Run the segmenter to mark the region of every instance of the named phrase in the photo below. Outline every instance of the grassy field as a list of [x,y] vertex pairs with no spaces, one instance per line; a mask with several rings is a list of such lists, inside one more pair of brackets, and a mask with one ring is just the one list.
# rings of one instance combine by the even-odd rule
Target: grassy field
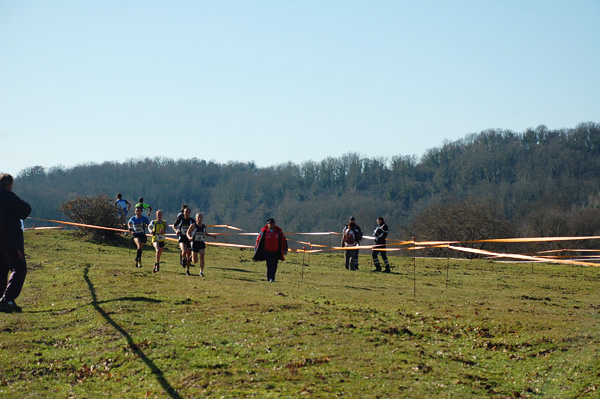
[[269,397],[470,398],[600,398],[600,269],[594,267],[438,259],[392,258],[392,274],[370,273],[368,252],[363,250],[359,272],[345,271],[342,254],[289,255],[279,268],[276,284],[265,282],[265,263],[252,262],[249,250],[208,247],[206,278],[184,275],[174,243],[168,245],[159,274],[152,274],[153,252],[148,244],[144,253],[144,268],[136,269],[128,240],[117,246],[99,245],[79,240],[69,231],[32,231],[25,233],[29,271],[23,292],[16,302],[23,307],[23,313],[0,314],[0,398],[204,398]]

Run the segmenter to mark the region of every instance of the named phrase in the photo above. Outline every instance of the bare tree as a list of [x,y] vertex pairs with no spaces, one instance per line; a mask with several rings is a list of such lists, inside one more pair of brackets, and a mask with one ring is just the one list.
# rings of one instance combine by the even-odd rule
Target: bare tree
[[[468,199],[453,203],[433,205],[419,214],[409,228],[411,233],[420,241],[461,241],[463,246],[480,249],[485,247],[499,249],[498,245],[493,246],[489,243],[471,241],[512,237],[512,228],[510,224],[501,214],[498,206],[473,199]],[[431,249],[433,255],[443,255],[445,251],[441,249]],[[467,257],[471,257],[474,255],[469,253]]]

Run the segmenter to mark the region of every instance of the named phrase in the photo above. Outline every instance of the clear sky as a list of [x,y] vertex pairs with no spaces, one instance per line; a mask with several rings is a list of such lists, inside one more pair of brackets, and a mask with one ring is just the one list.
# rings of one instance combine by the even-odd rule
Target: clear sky
[[176,159],[198,158],[223,163],[253,161],[259,166],[316,161],[354,151],[365,157],[424,154],[427,149],[494,127],[519,132],[542,124],[551,129],[571,128],[582,122],[600,122],[600,0],[434,1],[373,0],[131,1],[0,0],[0,171],[17,174],[24,168],[40,165],[45,168],[161,156]]

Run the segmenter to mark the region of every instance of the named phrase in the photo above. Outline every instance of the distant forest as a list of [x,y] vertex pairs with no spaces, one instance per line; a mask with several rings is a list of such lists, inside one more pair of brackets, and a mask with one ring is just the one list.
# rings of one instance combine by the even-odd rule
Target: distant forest
[[600,234],[600,123],[587,122],[570,129],[549,130],[545,125],[519,133],[506,130],[486,130],[428,150],[422,157],[404,156],[365,158],[355,153],[297,164],[287,163],[259,169],[254,163],[231,162],[222,164],[200,159],[180,159],[154,158],[80,165],[72,168],[55,167],[48,169],[37,166],[20,171],[15,182],[15,191],[33,206],[33,217],[66,220],[58,211],[60,204],[75,197],[105,194],[114,199],[118,191],[134,205],[140,196],[155,209],[163,209],[166,220],[171,222],[183,203],[189,204],[193,212],[202,211],[208,224],[230,224],[252,232],[257,231],[270,216],[287,232],[340,231],[352,214],[367,235],[372,232],[377,216],[383,216],[390,227],[392,237],[399,239],[412,238],[432,240],[499,237],[504,236],[583,236]]

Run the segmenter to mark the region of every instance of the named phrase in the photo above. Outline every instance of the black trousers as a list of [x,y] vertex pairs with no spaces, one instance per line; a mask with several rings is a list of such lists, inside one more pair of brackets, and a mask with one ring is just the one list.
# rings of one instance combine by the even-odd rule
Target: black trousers
[[[0,294],[7,300],[15,300],[20,294],[23,286],[27,272],[27,266],[23,250],[8,250],[0,249]],[[8,278],[9,273],[10,273],[10,277]]]
[[264,251],[264,256],[266,261],[267,271],[267,279],[270,280],[275,280],[275,277],[278,265],[279,257],[279,252],[276,252]]

